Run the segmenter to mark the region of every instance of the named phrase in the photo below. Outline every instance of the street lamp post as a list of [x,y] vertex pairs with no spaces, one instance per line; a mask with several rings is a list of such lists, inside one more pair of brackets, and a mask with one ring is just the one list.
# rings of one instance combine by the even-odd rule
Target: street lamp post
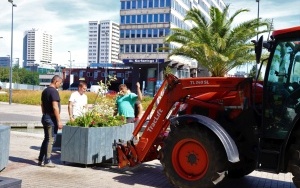
[[9,83],[9,103],[11,106],[12,100],[12,71],[13,55],[13,8],[17,6],[17,5],[13,3],[13,0],[8,0],[9,4],[10,2],[12,6],[12,10],[11,25],[11,48],[10,63],[10,73],[9,78],[10,76]]
[[69,89],[71,89],[71,72],[72,64],[71,51],[68,51],[70,55],[70,59],[69,60],[70,64],[69,69]]
[[[260,5],[259,7],[260,1],[261,0],[256,0],[256,1],[258,4],[258,9],[257,14],[258,24],[259,22],[259,15],[260,9],[259,11]],[[257,34],[257,42],[258,40],[258,32]],[[258,26],[257,28],[257,33],[258,31]]]

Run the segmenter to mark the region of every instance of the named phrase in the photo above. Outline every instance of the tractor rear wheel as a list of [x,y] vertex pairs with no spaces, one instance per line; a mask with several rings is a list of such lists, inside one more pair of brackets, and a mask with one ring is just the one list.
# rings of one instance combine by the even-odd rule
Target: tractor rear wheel
[[256,161],[252,159],[247,159],[249,158],[244,157],[244,159],[240,159],[242,160],[235,165],[234,163],[234,168],[229,169],[228,172],[228,177],[231,178],[241,178],[253,172],[256,168]]
[[294,176],[292,180],[293,180],[293,182],[297,188],[300,188],[300,147],[299,143],[294,143],[290,148],[290,156],[291,158],[289,162],[289,168],[293,176]]
[[173,128],[166,139],[162,151],[161,162],[165,173],[171,183],[180,188],[186,188],[213,187],[223,179],[225,175],[227,157],[223,146],[215,134],[207,128],[195,124],[193,125],[186,125]]

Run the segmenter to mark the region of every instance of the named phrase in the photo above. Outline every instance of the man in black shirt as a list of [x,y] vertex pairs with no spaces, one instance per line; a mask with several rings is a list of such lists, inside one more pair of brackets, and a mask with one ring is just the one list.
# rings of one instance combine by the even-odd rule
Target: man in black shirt
[[41,121],[43,125],[44,133],[44,139],[41,146],[40,151],[40,153],[38,159],[38,165],[42,167],[42,163],[44,160],[44,166],[47,167],[55,167],[55,166],[51,161],[50,159],[52,151],[53,145],[58,129],[62,129],[62,123],[60,117],[60,98],[59,94],[57,90],[61,85],[62,83],[62,79],[60,76],[56,75],[52,78],[50,85],[42,92],[41,101],[41,107],[43,115]]

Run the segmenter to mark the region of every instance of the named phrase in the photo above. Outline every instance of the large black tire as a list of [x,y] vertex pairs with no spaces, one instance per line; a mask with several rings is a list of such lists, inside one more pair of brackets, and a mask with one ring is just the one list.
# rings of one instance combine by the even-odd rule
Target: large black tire
[[241,178],[249,174],[255,170],[256,168],[256,161],[251,159],[243,158],[245,159],[241,159],[241,161],[236,164],[233,165],[234,167],[228,170],[228,177],[231,178]]
[[197,125],[188,125],[172,128],[171,131],[165,141],[162,150],[161,162],[165,173],[170,182],[177,187],[184,188],[195,188],[204,187],[206,188],[213,187],[223,179],[226,170],[227,158],[223,146],[215,134],[214,134],[207,128],[202,125]]
[[292,144],[289,150],[289,158],[290,156],[289,165],[289,170],[293,175],[293,181],[296,187],[299,188],[300,188],[300,139],[299,141],[300,135],[300,130],[297,130],[294,134],[293,136],[295,140],[295,143]]

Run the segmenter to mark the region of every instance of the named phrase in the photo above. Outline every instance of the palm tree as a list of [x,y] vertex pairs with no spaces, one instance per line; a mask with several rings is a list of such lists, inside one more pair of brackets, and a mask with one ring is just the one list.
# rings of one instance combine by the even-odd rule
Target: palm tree
[[[223,76],[233,68],[241,65],[255,59],[253,52],[254,48],[250,40],[258,34],[267,32],[270,24],[268,20],[251,19],[251,20],[241,23],[235,27],[231,27],[234,20],[240,13],[250,11],[247,9],[241,9],[235,12],[231,17],[227,18],[229,9],[229,5],[226,6],[222,13],[217,7],[210,7],[210,19],[208,22],[198,9],[192,9],[188,11],[185,20],[191,21],[196,25],[190,30],[186,30],[178,28],[174,28],[169,36],[166,37],[166,42],[173,42],[179,44],[179,48],[172,49],[169,55],[169,57],[173,55],[179,55],[191,58],[197,60],[200,65],[208,69],[212,76]],[[260,27],[266,27],[266,30],[256,31]]]

